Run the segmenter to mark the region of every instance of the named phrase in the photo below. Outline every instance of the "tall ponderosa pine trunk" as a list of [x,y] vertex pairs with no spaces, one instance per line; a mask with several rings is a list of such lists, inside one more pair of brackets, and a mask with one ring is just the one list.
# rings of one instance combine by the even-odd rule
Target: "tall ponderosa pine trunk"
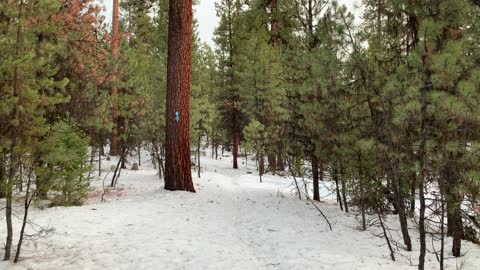
[[181,1],[169,0],[169,7],[168,55],[167,76],[166,119],[166,148],[165,171],[165,189],[170,190],[182,190],[195,192],[192,180],[191,170],[189,130],[190,94],[191,47],[192,37],[192,0],[187,0]]
[[[118,89],[115,84],[112,88],[111,98],[112,96],[112,110],[113,126],[113,130],[112,141],[110,147],[110,155],[117,156],[119,152],[118,115],[116,100],[118,93]],[[119,47],[119,0],[113,0],[113,7],[112,30],[113,32],[112,37],[112,55],[115,61],[119,60],[118,59]],[[114,84],[117,78],[114,74],[113,78]]]

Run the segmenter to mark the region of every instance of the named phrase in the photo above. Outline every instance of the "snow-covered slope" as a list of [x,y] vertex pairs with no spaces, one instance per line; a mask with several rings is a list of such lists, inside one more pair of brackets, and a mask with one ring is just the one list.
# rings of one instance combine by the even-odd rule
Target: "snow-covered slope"
[[[19,264],[0,263],[0,269],[158,269],[237,269],[241,270],[256,269],[370,269],[416,269],[415,262],[419,252],[402,252],[395,263],[391,261],[384,240],[373,235],[373,231],[359,232],[355,215],[341,212],[333,201],[318,204],[332,222],[333,231],[329,230],[322,218],[311,204],[294,196],[292,181],[281,177],[268,175],[264,177],[264,183],[259,183],[258,174],[247,174],[247,169],[231,170],[231,159],[215,160],[205,158],[202,162],[205,169],[200,179],[194,178],[197,194],[164,191],[154,169],[149,166],[141,167],[140,171],[123,170],[118,189],[107,193],[105,202],[100,204],[101,180],[96,181],[97,188],[88,204],[81,207],[59,207],[32,211],[31,220],[36,224],[55,229],[49,237],[29,242],[24,246],[22,260]],[[480,262],[480,247],[464,242],[465,257],[447,260],[448,269],[455,269],[457,264],[462,269],[478,269]],[[439,269],[433,254],[427,257],[427,268]],[[5,237],[5,227],[0,226],[0,237]],[[388,224],[397,225],[392,217]],[[399,235],[394,231],[393,236],[400,240]],[[27,233],[31,234],[35,231],[30,227]],[[324,187],[323,194],[327,196],[328,190]],[[411,233],[416,237],[416,230]]]

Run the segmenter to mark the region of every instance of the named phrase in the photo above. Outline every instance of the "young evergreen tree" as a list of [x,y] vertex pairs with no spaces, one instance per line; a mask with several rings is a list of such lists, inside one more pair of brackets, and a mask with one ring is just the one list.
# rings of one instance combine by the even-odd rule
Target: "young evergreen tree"
[[219,109],[221,113],[224,125],[233,147],[233,168],[238,170],[238,153],[242,130],[245,123],[245,118],[241,106],[241,98],[238,85],[239,81],[237,74],[237,58],[239,42],[239,37],[241,29],[240,15],[242,12],[242,3],[238,0],[223,0],[215,4],[217,15],[220,20],[219,24],[215,31],[215,41],[217,45],[217,54],[219,66],[219,88],[221,88],[218,99],[220,100]]
[[[249,9],[241,16],[245,30],[241,32],[240,38],[242,46],[238,49],[237,62],[237,73],[240,80],[239,87],[239,91],[244,115],[249,119],[259,121],[269,135],[269,143],[265,145],[265,150],[261,152],[269,157],[269,167],[273,173],[276,169],[276,162],[270,163],[279,152],[277,148],[278,144],[274,138],[280,136],[281,123],[287,118],[287,113],[284,107],[285,99],[285,93],[281,77],[282,73],[281,61],[277,51],[270,43],[271,36],[268,30],[268,16],[263,5],[264,1],[254,2],[250,3]],[[264,161],[263,157],[259,157],[261,172],[263,175]]]
[[4,260],[9,260],[11,256],[13,235],[12,212],[13,190],[18,181],[22,179],[19,174],[19,169],[25,164],[31,164],[40,145],[42,138],[48,130],[45,119],[45,112],[57,104],[67,100],[63,92],[68,80],[64,79],[56,80],[55,75],[58,71],[53,63],[49,62],[53,55],[64,48],[63,42],[43,43],[41,47],[31,46],[29,44],[38,44],[36,32],[41,31],[54,33],[61,27],[53,21],[49,20],[49,16],[60,9],[62,3],[55,1],[29,2],[24,0],[6,5],[0,5],[1,13],[5,15],[5,20],[1,21],[4,38],[0,39],[2,64],[0,70],[3,79],[0,86],[3,95],[1,117],[2,127],[0,131],[2,170],[2,192],[6,198],[6,215],[7,235],[5,249]]

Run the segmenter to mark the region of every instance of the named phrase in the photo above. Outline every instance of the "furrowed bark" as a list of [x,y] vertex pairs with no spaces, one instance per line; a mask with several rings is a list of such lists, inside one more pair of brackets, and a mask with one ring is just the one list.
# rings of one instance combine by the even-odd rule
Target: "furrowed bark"
[[180,1],[170,0],[169,5],[168,57],[167,72],[166,122],[166,146],[165,169],[165,189],[174,191],[181,190],[195,192],[191,172],[190,148],[189,131],[190,93],[191,48],[192,36],[192,0],[188,0]]

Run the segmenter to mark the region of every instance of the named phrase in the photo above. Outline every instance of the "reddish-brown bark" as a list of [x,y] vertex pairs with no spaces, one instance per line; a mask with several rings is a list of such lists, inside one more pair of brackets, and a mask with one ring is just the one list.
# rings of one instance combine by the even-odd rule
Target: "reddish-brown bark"
[[182,1],[170,0],[169,5],[168,57],[167,72],[166,123],[166,148],[165,171],[165,189],[170,190],[182,190],[195,192],[192,180],[191,171],[189,134],[190,86],[191,52],[192,30],[192,0],[186,0]]
[[272,18],[271,19],[271,31],[272,41],[273,45],[277,46],[279,43],[279,28],[277,16],[278,4],[277,0],[271,0],[271,13]]
[[[110,154],[115,156],[119,154],[119,147],[118,124],[118,115],[116,103],[116,98],[118,94],[118,90],[115,84],[112,88],[112,106],[113,128],[113,133],[110,151]],[[119,0],[113,0],[113,18],[112,25],[113,31],[112,50],[112,54],[115,61],[118,60],[119,36]],[[114,76],[114,83],[117,78],[118,77]]]

